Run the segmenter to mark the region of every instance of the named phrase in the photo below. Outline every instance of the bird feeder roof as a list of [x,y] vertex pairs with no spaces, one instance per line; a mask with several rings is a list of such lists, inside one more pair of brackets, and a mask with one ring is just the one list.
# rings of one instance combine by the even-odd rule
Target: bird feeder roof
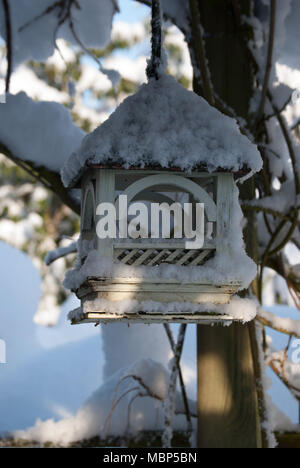
[[200,171],[215,172],[223,171],[232,172],[256,172],[261,169],[262,161],[257,148],[246,136],[242,135],[235,120],[225,115],[207,103],[204,99],[180,85],[173,77],[162,74],[158,80],[151,79],[140,87],[137,93],[127,98],[103,124],[84,138],[79,148],[70,156],[62,170],[62,179],[66,187],[74,187],[89,167],[114,167],[143,169],[147,168],[176,169],[186,172]]

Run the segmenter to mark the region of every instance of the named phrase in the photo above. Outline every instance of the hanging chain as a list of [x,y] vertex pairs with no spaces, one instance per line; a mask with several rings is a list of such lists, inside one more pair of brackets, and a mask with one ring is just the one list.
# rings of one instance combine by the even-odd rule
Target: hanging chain
[[162,54],[162,36],[161,13],[161,7],[160,0],[152,0],[152,18],[151,22],[152,34],[151,42],[152,46],[152,54],[151,59],[148,64],[147,70],[147,74],[148,78],[154,78],[159,79],[159,69],[161,64]]

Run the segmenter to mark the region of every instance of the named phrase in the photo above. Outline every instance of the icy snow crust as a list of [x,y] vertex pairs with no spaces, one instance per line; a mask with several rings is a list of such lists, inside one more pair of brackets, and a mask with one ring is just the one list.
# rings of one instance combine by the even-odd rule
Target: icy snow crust
[[62,178],[65,186],[72,186],[78,181],[87,166],[101,164],[117,164],[125,168],[136,167],[140,168],[158,166],[165,168],[175,167],[188,172],[200,167],[210,172],[222,169],[235,172],[245,168],[254,172],[261,170],[262,161],[256,146],[251,143],[247,137],[241,134],[235,120],[222,114],[193,92],[188,91],[171,76],[162,74],[159,80],[152,79],[146,84],[142,85],[137,93],[126,99],[108,119],[92,133],[84,138],[79,149],[70,156],[62,171]]

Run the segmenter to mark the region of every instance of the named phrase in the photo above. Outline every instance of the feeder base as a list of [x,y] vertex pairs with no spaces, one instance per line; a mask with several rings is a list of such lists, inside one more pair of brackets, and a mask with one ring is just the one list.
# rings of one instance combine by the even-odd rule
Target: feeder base
[[87,323],[94,323],[94,324],[118,322],[127,323],[136,323],[151,324],[170,323],[207,324],[227,323],[229,324],[236,320],[232,317],[227,315],[195,314],[152,314],[148,313],[130,314],[124,314],[120,315],[105,313],[86,313],[79,319],[72,319],[72,325],[75,325]]
[[104,311],[103,301],[114,302],[120,302],[128,300],[133,300],[138,302],[149,301],[165,304],[172,303],[209,304],[224,305],[229,303],[232,295],[238,291],[241,285],[237,283],[217,286],[203,283],[181,283],[175,280],[143,280],[123,278],[100,278],[90,277],[76,292],[77,296],[81,301],[82,316],[78,320],[74,319],[73,323],[107,323],[111,322],[154,323],[168,322],[173,323],[202,323],[231,322],[236,320],[232,317],[215,313],[192,312],[172,313],[163,313],[163,309],[154,313],[136,312],[128,312],[120,314]]

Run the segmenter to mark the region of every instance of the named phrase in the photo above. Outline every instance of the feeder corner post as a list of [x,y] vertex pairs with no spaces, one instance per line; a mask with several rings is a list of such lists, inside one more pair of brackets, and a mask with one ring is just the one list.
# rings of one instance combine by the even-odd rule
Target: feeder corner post
[[[197,325],[198,418],[198,448],[262,448],[261,425],[253,357],[251,348],[250,331],[254,324],[246,325],[234,324],[230,327],[210,327]],[[253,92],[253,71],[242,43],[245,38],[239,37],[246,32],[239,29],[229,4],[223,0],[202,1],[197,0],[202,25],[206,33],[206,53],[210,68],[212,81],[217,94],[242,117],[248,118],[249,101]],[[248,255],[255,259],[255,246],[252,239],[253,232],[245,232]],[[242,14],[250,14],[252,6],[251,0],[240,0],[239,5]],[[251,181],[244,188],[241,196],[249,197],[253,188]],[[194,91],[201,93],[202,88],[195,78],[194,83]],[[192,54],[194,45],[190,43]]]

